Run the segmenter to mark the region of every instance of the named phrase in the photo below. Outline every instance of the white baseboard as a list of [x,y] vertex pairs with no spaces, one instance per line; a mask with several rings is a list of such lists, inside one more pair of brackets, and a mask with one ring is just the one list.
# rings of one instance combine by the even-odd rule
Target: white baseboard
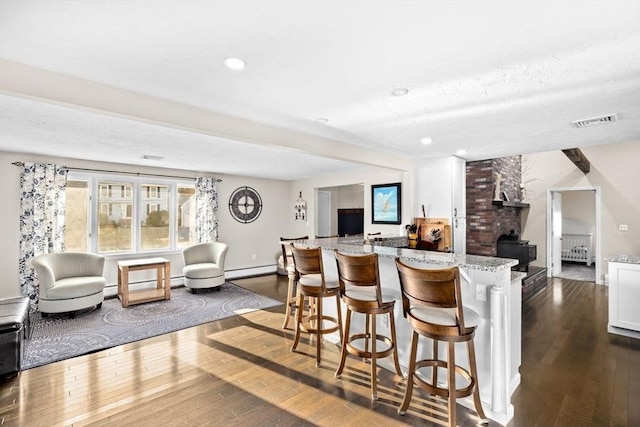
[[277,267],[274,263],[274,265],[261,266],[257,267],[252,267],[234,270],[225,270],[225,279],[235,279],[239,278],[269,274],[277,272]]
[[[275,264],[266,266],[254,267],[225,271],[225,279],[234,279],[276,273],[277,267]],[[150,288],[154,288],[156,285],[156,280],[150,280],[148,281],[133,283],[129,285],[129,289],[133,291]],[[115,297],[117,294],[117,284],[106,285],[104,292],[105,297]],[[171,287],[174,288],[184,286],[184,276],[171,277]]]

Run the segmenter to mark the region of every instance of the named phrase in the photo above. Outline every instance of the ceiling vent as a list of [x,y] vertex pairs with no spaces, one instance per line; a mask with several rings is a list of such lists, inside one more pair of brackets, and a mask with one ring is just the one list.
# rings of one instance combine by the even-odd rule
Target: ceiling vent
[[164,159],[164,157],[151,155],[144,155],[140,158],[147,160],[150,160],[159,161]]
[[577,121],[573,121],[572,124],[577,128],[581,128],[601,124],[613,122],[617,120],[617,114],[612,114],[614,115],[610,115],[593,118],[582,120]]

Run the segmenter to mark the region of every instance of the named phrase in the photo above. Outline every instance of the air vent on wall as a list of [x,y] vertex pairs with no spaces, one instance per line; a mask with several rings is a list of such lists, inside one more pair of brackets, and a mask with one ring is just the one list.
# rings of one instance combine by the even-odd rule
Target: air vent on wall
[[142,159],[149,160],[159,161],[164,159],[164,157],[151,155],[145,155],[141,156]]
[[573,121],[572,124],[577,128],[592,126],[616,121],[618,115],[615,114],[593,118],[582,120],[577,121]]

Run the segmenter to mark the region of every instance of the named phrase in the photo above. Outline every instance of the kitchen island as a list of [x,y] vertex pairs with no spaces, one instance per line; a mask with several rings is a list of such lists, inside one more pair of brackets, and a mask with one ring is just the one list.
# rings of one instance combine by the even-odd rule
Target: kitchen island
[[[371,241],[356,237],[310,239],[305,242],[309,246],[320,246],[323,250],[323,261],[326,274],[337,276],[337,269],[334,254],[335,249],[348,254],[358,254],[377,253],[379,258],[381,284],[385,293],[396,298],[395,317],[397,331],[399,362],[405,371],[408,363],[411,334],[411,328],[402,313],[401,291],[395,261],[396,256],[408,264],[423,268],[459,267],[461,275],[461,287],[464,305],[478,312],[482,320],[476,332],[475,340],[480,392],[483,407],[488,417],[504,425],[514,416],[511,396],[520,382],[519,368],[521,361],[521,280],[525,273],[512,272],[510,268],[519,262],[509,259],[426,251],[393,247],[392,243],[403,239],[396,236],[380,236]],[[457,363],[468,367],[465,347],[456,352]],[[430,354],[431,345],[420,344],[418,357]],[[364,320],[353,316],[352,328],[364,328]],[[379,361],[380,366],[393,371],[392,362],[387,358]],[[327,303],[323,308],[329,316],[335,315],[335,305]],[[384,331],[388,327],[384,316],[380,316],[377,327]],[[458,401],[466,407],[474,408],[472,399],[466,398]],[[338,334],[327,337],[336,344],[339,340]],[[443,347],[441,354],[447,354]],[[428,339],[422,338],[422,344]]]

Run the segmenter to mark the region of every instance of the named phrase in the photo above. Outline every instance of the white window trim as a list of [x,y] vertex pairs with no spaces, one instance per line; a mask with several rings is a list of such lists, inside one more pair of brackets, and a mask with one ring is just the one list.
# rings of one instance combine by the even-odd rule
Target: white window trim
[[[178,253],[182,252],[183,247],[178,247],[177,207],[177,190],[179,186],[186,187],[196,186],[194,180],[188,179],[164,179],[151,177],[114,174],[92,173],[71,171],[68,176],[69,180],[87,181],[89,198],[88,205],[88,251],[98,253],[110,259],[125,258],[134,254],[154,255]],[[144,250],[140,249],[141,242],[139,240],[141,223],[137,220],[132,220],[132,250],[119,252],[98,252],[98,226],[100,207],[100,197],[94,199],[93,194],[100,195],[102,189],[116,182],[131,184],[125,188],[125,196],[127,196],[127,187],[132,194],[132,211],[131,218],[139,218],[138,212],[143,198],[139,192],[142,185],[155,185],[157,196],[160,195],[159,186],[167,186],[167,207],[170,215],[169,226],[169,248],[164,249]],[[110,182],[99,186],[98,182]],[[159,210],[160,205],[156,204]]]

